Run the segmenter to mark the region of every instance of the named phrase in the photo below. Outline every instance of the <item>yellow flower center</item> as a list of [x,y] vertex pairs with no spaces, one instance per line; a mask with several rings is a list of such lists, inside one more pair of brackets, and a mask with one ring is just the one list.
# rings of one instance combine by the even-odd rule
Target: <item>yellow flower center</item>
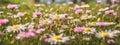
[[13,29],[17,29],[21,27],[18,25],[13,25],[12,27]]
[[45,24],[49,21],[46,20],[43,20],[43,21]]
[[100,21],[101,19],[102,18],[98,18],[97,21]]
[[91,28],[87,27],[89,28],[85,28],[85,32],[90,32]]
[[83,17],[87,19],[88,17],[88,15],[86,15]]
[[104,11],[104,9],[102,8],[100,9],[98,10],[100,11]]
[[75,21],[79,21],[79,19],[74,19]]
[[113,22],[108,22],[108,25],[111,25],[112,23]]
[[84,5],[81,6],[83,7],[89,7],[89,5],[88,4],[84,4]]
[[26,20],[28,20],[28,17],[23,18]]
[[27,14],[27,12],[24,12],[24,14]]
[[50,14],[45,14],[46,17],[50,16],[48,15]]
[[91,22],[91,24],[96,24],[96,22]]
[[100,35],[103,37],[108,37],[110,35],[106,32],[104,32]]
[[62,38],[62,37],[58,35],[59,36],[55,36],[52,38],[56,41],[63,39]]
[[55,15],[54,18],[57,19],[59,18],[59,15]]

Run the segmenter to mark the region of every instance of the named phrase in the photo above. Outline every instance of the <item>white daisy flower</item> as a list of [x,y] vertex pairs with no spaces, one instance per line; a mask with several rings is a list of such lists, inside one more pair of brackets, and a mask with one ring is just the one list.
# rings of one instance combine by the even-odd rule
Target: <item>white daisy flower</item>
[[25,25],[20,24],[18,25],[8,26],[6,30],[9,32],[13,32],[24,31],[26,29]]
[[97,22],[89,22],[88,25],[93,26],[97,26]]
[[91,39],[90,37],[84,37],[83,40],[88,41],[92,40]]
[[40,20],[40,22],[38,23],[43,24],[51,24],[52,22],[52,20],[48,19],[44,19],[46,20]]
[[73,16],[69,16],[69,17],[66,18],[68,19],[73,19],[74,17]]
[[118,30],[114,30],[111,32],[115,35],[113,36],[118,36],[120,33],[120,31]]
[[25,25],[27,28],[28,29],[34,28],[35,23],[33,22],[28,22],[30,23],[26,23]]
[[60,14],[59,17],[60,15],[60,19],[65,19],[67,15],[68,14]]
[[70,36],[64,37],[63,34],[57,35],[56,36],[53,32],[53,34],[49,36],[51,37],[47,39],[47,43],[48,42],[51,44],[64,43],[70,40],[69,37]]
[[83,15],[79,18],[82,20],[84,20],[92,18],[97,18],[95,16],[89,15]]
[[0,11],[0,15],[4,13],[3,11]]
[[80,8],[87,8],[91,6],[87,4],[85,5],[81,5]]
[[108,25],[113,25],[117,23],[112,22],[108,22]]
[[71,21],[76,22],[80,22],[80,19],[74,19]]
[[113,38],[114,37],[114,33],[111,32],[111,31],[105,30],[107,31],[103,31],[96,33],[96,37],[101,38]]
[[91,26],[107,26],[117,24],[113,22],[89,22],[88,25]]
[[79,5],[75,5],[74,7],[75,9],[80,8],[81,8]]
[[83,34],[94,34],[96,31],[96,29],[94,28],[86,27],[83,32]]
[[62,14],[58,15],[50,15],[50,18],[55,19],[65,19],[66,17],[66,15]]
[[66,29],[64,28],[69,28],[69,26],[67,25],[62,25],[61,28]]
[[69,2],[66,4],[73,4],[73,2]]
[[109,7],[105,7],[107,8],[102,8],[98,10],[100,11],[105,11],[109,9]]
[[24,16],[26,14],[22,12],[19,12],[15,15],[9,15],[9,17],[14,18],[19,18]]

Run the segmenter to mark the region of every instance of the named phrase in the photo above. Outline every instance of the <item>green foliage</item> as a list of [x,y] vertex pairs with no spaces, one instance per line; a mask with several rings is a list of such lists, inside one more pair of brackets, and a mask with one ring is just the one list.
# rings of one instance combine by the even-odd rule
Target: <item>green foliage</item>
[[31,0],[0,0],[0,5],[4,5],[11,4],[16,4],[29,3],[33,3],[33,1]]
[[9,1],[11,0],[0,0],[0,5],[4,5],[12,2]]

